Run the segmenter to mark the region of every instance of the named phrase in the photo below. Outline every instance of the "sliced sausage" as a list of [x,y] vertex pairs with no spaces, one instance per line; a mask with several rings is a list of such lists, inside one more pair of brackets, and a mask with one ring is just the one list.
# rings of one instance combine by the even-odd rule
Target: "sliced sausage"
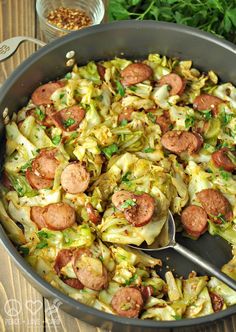
[[153,295],[154,293],[154,288],[150,285],[147,286],[141,285],[140,290],[141,293],[144,301],[147,301],[149,297]]
[[71,287],[79,290],[80,290],[84,288],[84,286],[78,279],[74,278],[67,278],[69,279],[65,279],[62,281]]
[[197,238],[207,230],[208,221],[207,220],[207,214],[204,209],[198,206],[194,205],[190,205],[184,209],[181,215],[181,220],[183,227],[188,234],[192,236]]
[[44,208],[39,206],[34,206],[30,208],[32,209],[31,210],[30,215],[32,221],[37,225],[39,230],[43,228],[47,228],[47,226],[44,219],[43,214]]
[[119,113],[118,120],[119,123],[123,121],[122,120],[132,121],[130,120],[132,120],[131,116],[134,111],[135,110],[131,107],[127,107],[127,109],[126,107],[120,115]]
[[104,66],[98,63],[95,65],[97,66],[97,70],[101,80],[104,80],[106,69]]
[[25,176],[26,174],[26,178],[32,188],[39,190],[42,189],[46,189],[51,188],[53,184],[53,180],[47,179],[44,178],[35,174],[32,170],[28,168],[26,171]]
[[73,131],[77,129],[84,118],[85,116],[85,110],[79,106],[73,106],[56,112],[51,116],[52,122],[53,120],[54,125],[60,128],[65,131]]
[[88,214],[89,220],[93,222],[96,225],[100,223],[102,219],[101,215],[99,213],[92,205],[93,204],[88,203],[87,205],[86,203],[86,207],[85,205]]
[[164,134],[161,139],[161,142],[165,149],[166,149],[174,153],[179,154],[183,152],[188,152],[189,154],[196,153],[201,147],[203,143],[203,140],[200,134],[185,131],[181,131],[173,130],[174,131],[169,131]]
[[36,105],[42,105],[49,104],[53,103],[51,99],[51,95],[58,89],[60,89],[63,85],[63,83],[58,81],[59,82],[48,83],[43,85],[39,87],[33,92],[32,97],[32,102]]
[[127,86],[133,85],[139,83],[140,83],[148,79],[153,75],[153,71],[152,68],[145,64],[141,63],[133,63],[129,65],[125,68],[125,69],[121,71],[122,83],[123,84]]
[[137,227],[141,227],[145,225],[150,222],[154,212],[155,204],[153,197],[146,193],[145,193],[141,195],[135,195],[136,205],[129,208],[125,209],[124,213],[125,217],[133,226]]
[[37,157],[33,160],[32,165],[32,169],[33,173],[46,179],[50,180],[54,179],[55,173],[56,170],[59,165],[59,161],[55,158],[55,155],[57,151],[56,149],[52,149],[46,150],[48,149],[42,149]]
[[3,172],[1,178],[1,182],[5,188],[7,188],[9,190],[13,189],[13,187],[9,178],[6,172]]
[[171,122],[168,111],[164,111],[164,114],[160,116],[156,117],[156,122],[160,127],[163,134],[167,132],[168,131],[169,131],[171,124]]
[[107,270],[100,260],[96,259],[97,258],[92,258],[86,254],[82,256],[80,255],[75,254],[74,256],[73,265],[74,271],[79,281],[86,287],[93,290],[100,290],[106,288],[108,284],[108,274]]
[[171,91],[170,89],[169,93],[171,96],[176,95],[181,95],[184,91],[186,84],[185,80],[181,78],[178,74],[172,73],[162,76],[159,82],[160,85],[164,85],[166,84],[171,87]]
[[[134,193],[127,191],[123,190],[115,193],[112,197],[112,201],[116,208],[124,212],[124,215],[128,222],[130,222],[133,226],[137,227],[141,227],[150,222],[154,212],[155,204],[153,197],[146,193],[139,195],[135,195]],[[127,206],[123,207],[128,202]],[[130,204],[129,201],[133,201]]]
[[61,184],[63,189],[67,192],[73,194],[75,194],[83,192],[88,188],[90,179],[90,175],[82,164],[78,162],[74,163],[70,163],[70,164],[66,166],[61,175]]
[[232,207],[226,197],[224,197],[222,193],[220,191],[213,189],[205,189],[197,193],[197,198],[201,204],[203,208],[209,216],[212,221],[220,224],[224,221],[228,221],[228,222],[232,221],[233,217]]
[[72,226],[76,221],[76,217],[75,210],[69,205],[65,203],[53,203],[44,207],[43,216],[45,222],[49,229],[56,230],[62,230]]
[[217,312],[222,310],[224,303],[224,299],[219,295],[215,293],[210,291],[209,293],[211,300],[212,305],[214,312]]
[[223,168],[225,171],[232,172],[236,169],[236,164],[234,164],[228,156],[227,154],[229,151],[229,149],[227,148],[223,148],[216,151],[214,152],[211,157],[213,162],[216,167]]
[[72,260],[75,249],[63,249],[59,251],[56,257],[54,265],[54,268],[57,274],[60,275],[61,269],[65,266]]
[[125,190],[121,190],[113,194],[112,198],[112,202],[117,209],[123,211],[125,210],[122,207],[122,205],[128,200],[134,200],[135,196],[134,193]]
[[120,289],[119,289],[113,297],[111,303],[111,305],[114,310],[119,316],[131,318],[137,318],[143,306],[143,300],[141,292],[137,289],[130,287],[124,287]]
[[198,96],[197,96],[194,101],[193,104],[194,109],[199,110],[197,111],[208,110],[212,110],[214,116],[215,116],[219,113],[218,106],[220,104],[224,102],[220,98],[207,94],[202,94]]

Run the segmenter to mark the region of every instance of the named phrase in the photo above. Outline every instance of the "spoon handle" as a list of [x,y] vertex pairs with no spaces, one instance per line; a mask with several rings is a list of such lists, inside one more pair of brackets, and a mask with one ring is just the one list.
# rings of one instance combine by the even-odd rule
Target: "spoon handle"
[[236,291],[236,281],[229,277],[227,275],[220,271],[220,269],[204,259],[178,243],[175,243],[173,246],[174,249],[184,256],[204,269],[210,274],[215,276],[217,278],[223,282],[235,291]]

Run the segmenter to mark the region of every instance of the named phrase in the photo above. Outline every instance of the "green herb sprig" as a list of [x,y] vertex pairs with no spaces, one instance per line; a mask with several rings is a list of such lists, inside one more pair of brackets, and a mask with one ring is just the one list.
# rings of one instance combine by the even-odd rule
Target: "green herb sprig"
[[192,2],[180,0],[131,0],[127,1],[123,0],[110,0],[108,9],[109,21],[118,20],[126,20],[130,19],[143,20],[151,20],[172,22],[185,25],[192,26],[225,38],[236,43],[236,0],[226,1],[228,0],[190,0]]

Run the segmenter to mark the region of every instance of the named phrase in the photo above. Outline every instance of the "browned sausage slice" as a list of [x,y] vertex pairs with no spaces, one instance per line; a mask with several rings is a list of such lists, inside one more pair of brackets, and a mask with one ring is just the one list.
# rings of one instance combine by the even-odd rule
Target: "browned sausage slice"
[[169,93],[171,96],[176,95],[181,95],[184,91],[186,84],[185,80],[181,78],[178,74],[172,73],[162,76],[159,82],[160,85],[164,85],[166,84],[171,87],[171,91],[170,89]]
[[123,211],[124,211],[124,208],[121,206],[128,200],[134,200],[135,196],[133,193],[125,190],[121,190],[113,194],[112,198],[112,202],[117,209]]
[[154,212],[155,204],[153,197],[146,193],[141,195],[137,195],[128,191],[122,190],[113,194],[112,201],[116,208],[124,212],[125,217],[133,226],[137,227],[141,227],[150,222]]
[[53,183],[53,181],[49,179],[46,179],[40,176],[36,175],[33,171],[28,168],[26,171],[25,176],[26,174],[26,178],[32,188],[39,190],[42,189],[47,189],[52,187]]
[[56,257],[54,265],[54,268],[57,274],[59,275],[62,268],[65,266],[72,260],[75,249],[63,249],[59,251]]
[[42,105],[49,104],[53,103],[51,99],[51,96],[55,91],[63,86],[63,83],[61,82],[54,82],[52,83],[48,83],[43,85],[39,87],[33,92],[32,97],[32,102],[36,105]]
[[163,134],[167,132],[168,131],[169,131],[171,124],[171,123],[170,117],[168,111],[164,111],[164,114],[160,116],[159,115],[156,119],[156,122],[160,127]]
[[62,281],[71,287],[79,290],[80,290],[84,288],[84,286],[78,279],[74,278],[67,278],[69,279],[65,279]]
[[65,203],[54,203],[48,205],[44,207],[43,215],[45,222],[49,229],[56,230],[62,230],[72,226],[76,221],[76,217],[75,210],[69,205]]
[[148,79],[152,76],[153,72],[152,68],[145,64],[141,63],[135,63],[128,65],[125,69],[121,71],[122,83],[123,84],[127,86],[133,85],[139,83],[140,83]]
[[147,286],[141,285],[140,291],[142,295],[144,301],[147,301],[149,297],[153,295],[154,293],[154,288],[150,285]]
[[[75,272],[78,279],[85,287],[95,290],[100,290],[106,288],[108,284],[108,275],[107,270],[103,264],[98,259],[94,258],[92,258],[85,253],[82,257],[80,252],[78,256],[75,252],[73,263],[74,272]],[[96,260],[98,261],[98,265],[96,264]]]
[[75,163],[70,163],[70,164],[66,166],[61,175],[61,184],[64,190],[69,193],[74,194],[80,193],[85,191],[88,188],[90,179],[90,175],[82,164],[78,162]]
[[37,175],[50,180],[54,179],[56,169],[59,165],[59,161],[55,158],[55,155],[57,150],[55,149],[45,150],[47,149],[42,149],[39,154],[34,160],[32,163],[32,171]]
[[224,197],[222,193],[220,191],[213,189],[205,189],[197,193],[197,198],[201,204],[203,208],[207,213],[212,221],[220,224],[225,221],[229,221],[228,222],[232,221],[233,217],[232,207],[226,197]]
[[211,300],[212,305],[214,312],[217,312],[222,310],[224,303],[224,299],[219,295],[215,293],[210,291],[209,293]]
[[216,167],[223,168],[225,171],[232,172],[236,169],[236,164],[234,164],[228,156],[229,150],[228,148],[223,148],[216,151],[214,152],[211,157],[213,162]]
[[119,114],[118,118],[118,122],[122,122],[122,120],[126,120],[129,121],[133,120],[131,118],[131,116],[134,111],[135,110],[131,107],[126,107],[128,108],[125,108],[121,114]]
[[44,208],[39,206],[34,206],[30,208],[32,209],[31,210],[30,215],[32,221],[35,222],[39,229],[39,230],[43,228],[47,228],[47,226],[44,219],[43,214]]
[[136,200],[136,205],[129,208],[125,209],[124,213],[125,217],[133,226],[137,227],[141,227],[145,225],[150,222],[154,212],[155,204],[153,197],[146,193],[145,193],[141,195],[135,195],[134,200]]
[[207,110],[212,110],[214,116],[215,116],[219,113],[218,106],[220,104],[224,101],[219,98],[208,94],[202,94],[198,96],[197,96],[194,101],[193,104],[194,109],[197,109],[198,111]]
[[138,289],[130,287],[124,287],[120,289],[119,289],[113,297],[111,303],[112,307],[114,310],[119,316],[131,318],[137,318],[143,306],[143,300],[141,292]]
[[3,172],[1,176],[1,182],[5,188],[7,188],[9,190],[13,189],[13,187],[9,178],[6,172]]
[[95,65],[97,66],[97,70],[101,80],[104,80],[106,69],[104,66],[98,63]]
[[194,205],[190,205],[184,209],[181,215],[181,220],[183,227],[188,234],[192,236],[197,238],[207,230],[208,221],[207,220],[207,214],[204,210],[204,209],[198,206]]
[[85,205],[88,214],[89,220],[93,222],[96,225],[100,223],[102,219],[101,215],[99,213],[92,205],[93,204],[88,203],[87,205],[86,203],[86,207]]
[[65,131],[73,131],[77,129],[84,118],[85,116],[85,110],[79,106],[73,106],[54,113],[51,117],[52,120],[55,125]]
[[183,152],[187,152],[190,154],[197,152],[203,144],[203,140],[200,134],[185,131],[181,131],[173,130],[174,131],[169,131],[164,134],[161,139],[161,142],[165,149],[166,149],[174,153],[179,154]]

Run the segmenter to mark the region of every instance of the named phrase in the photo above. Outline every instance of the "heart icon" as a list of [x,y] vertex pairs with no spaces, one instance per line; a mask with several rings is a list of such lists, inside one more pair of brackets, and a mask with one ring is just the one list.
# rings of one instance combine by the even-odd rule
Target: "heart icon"
[[25,304],[26,307],[32,315],[36,315],[36,313],[42,309],[43,305],[41,301],[39,300],[34,300],[36,301],[31,300],[27,300]]

